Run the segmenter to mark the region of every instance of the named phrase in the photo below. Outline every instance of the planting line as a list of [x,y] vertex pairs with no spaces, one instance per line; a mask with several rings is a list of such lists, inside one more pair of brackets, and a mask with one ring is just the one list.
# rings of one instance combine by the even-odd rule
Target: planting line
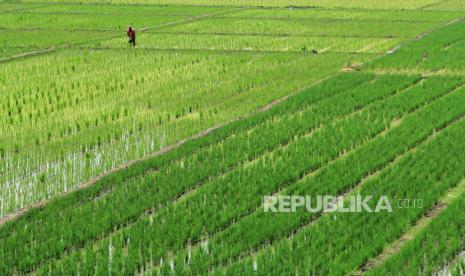
[[[76,6],[80,5],[93,6],[120,6],[124,7],[127,6],[142,7],[146,6],[151,7],[190,7],[227,8],[248,8],[262,10],[282,10],[295,9],[300,10],[309,9],[323,11],[352,11],[371,12],[371,13],[379,11],[380,12],[386,12],[401,11],[401,8],[397,9],[369,8],[360,8],[330,7],[306,6],[268,6],[246,5],[219,5],[197,4],[185,4],[181,5],[177,4],[168,4],[146,3],[95,3],[89,2],[85,3],[81,3],[77,1],[64,1],[56,2],[45,1],[41,2],[33,2],[39,4],[51,5],[64,6]],[[439,11],[429,10],[421,10],[421,12],[429,12],[433,13]],[[409,11],[415,11],[415,8],[407,9],[405,10]],[[443,12],[454,12],[452,11],[440,11]]]
[[[337,74],[333,74],[328,76],[303,87],[285,96],[280,99],[273,101],[263,108],[261,108],[258,110],[249,112],[249,114],[246,114],[245,118],[250,117],[254,114],[263,112],[278,104],[289,97],[289,96],[298,94],[306,91],[312,87],[322,82],[327,80],[332,77],[336,75]],[[232,120],[231,122],[241,120],[243,116],[238,116],[238,117]],[[253,125],[248,127],[244,130],[250,129],[248,130],[255,128],[256,126],[257,125]],[[264,124],[265,123],[278,115],[273,115],[272,118],[265,120]],[[148,156],[147,158],[139,159],[136,161],[142,160],[153,157],[154,156]],[[226,136],[226,137],[222,138],[223,140],[227,139],[230,135]],[[106,174],[102,174],[99,178],[100,178],[107,175]],[[321,99],[315,102],[315,103],[321,100],[326,99],[326,97],[325,97]],[[0,226],[3,224],[1,218],[0,220]],[[85,184],[84,183],[84,187],[90,186]],[[191,137],[194,139],[197,137]],[[70,190],[74,192],[74,189]],[[119,169],[123,169],[125,168],[121,168]]]
[[[407,19],[389,19],[367,18],[351,18],[323,17],[319,18],[307,17],[291,17],[269,16],[212,16],[211,19],[230,19],[257,20],[264,21],[262,20],[279,21],[302,21],[339,22],[369,22],[392,23],[440,23],[444,21],[442,20]],[[141,16],[176,17],[194,17],[198,14],[182,14],[160,13],[116,13],[94,12],[72,11],[32,11],[21,9],[16,10],[8,10],[7,13],[22,14],[34,14],[57,15],[83,15],[106,16],[126,16],[130,15]]]
[[[121,171],[138,162],[158,156],[163,154],[186,143],[187,141],[194,140],[200,137],[208,135],[211,132],[231,123],[242,119],[241,117],[237,117],[220,124],[219,124],[199,133],[192,137],[180,140],[179,142],[164,148],[154,154],[135,160],[130,161],[107,171],[87,181],[73,189],[61,194],[62,197],[65,194],[85,188],[94,184],[102,178],[114,172]],[[34,205],[20,209],[4,216],[5,217],[0,218],[0,227],[4,224],[18,218],[26,213],[29,209],[36,208],[42,209],[49,202],[54,198],[41,201]],[[255,113],[263,112],[280,103],[290,97],[290,96],[298,94],[315,85],[331,78],[339,73],[334,73],[314,83],[307,87],[304,87],[280,99],[276,100],[263,108],[249,114],[244,117],[246,118],[251,116]],[[45,53],[54,51],[53,49],[47,49]],[[23,56],[31,56],[35,53],[26,54]],[[44,53],[38,50],[36,54]],[[0,59],[0,63],[6,60],[4,59]]]
[[[249,33],[237,32],[233,33],[229,32],[199,32],[177,31],[153,31],[142,28],[147,34],[160,34],[181,35],[204,36],[210,35],[223,36],[233,36],[237,37],[241,36],[258,37],[271,37],[282,38],[286,37],[309,38],[351,38],[356,39],[360,38],[385,39],[411,39],[412,36],[378,35],[347,35],[341,34],[337,35],[325,34],[303,34],[281,33],[261,33],[253,32]],[[11,31],[56,31],[79,32],[110,32],[119,33],[124,30],[115,29],[95,28],[67,28],[61,27],[57,28],[53,27],[0,27],[0,30]],[[151,27],[148,29],[156,28],[158,27]]]
[[415,41],[419,41],[433,32],[450,25],[458,23],[464,20],[465,19],[465,15],[461,17],[457,18],[450,21],[442,25],[436,26],[424,32],[417,36],[412,40],[404,42],[394,48],[389,51],[388,50],[388,54],[391,54],[397,51],[402,47],[407,44]]
[[370,68],[365,70],[364,71],[364,72],[378,75],[389,74],[393,74],[393,73],[405,75],[420,75],[424,77],[435,76],[452,76],[450,77],[459,76],[465,76],[465,70],[458,70],[442,69],[438,70],[420,69],[392,69],[382,68],[378,69],[376,68],[372,69]]
[[[314,54],[311,52],[299,50],[274,50],[234,49],[220,49],[198,48],[169,48],[147,47],[141,47],[137,50],[143,51],[164,52],[187,52],[191,53],[202,52],[218,53],[225,54],[248,53],[257,54],[271,54],[290,53],[306,55],[318,55],[319,53]],[[103,46],[99,47],[93,46],[87,46],[83,47],[79,46],[69,46],[68,49],[90,50],[99,51],[128,51],[127,47],[107,47]],[[384,52],[368,52],[346,51],[330,51],[328,50],[323,53],[336,54],[366,55],[380,55]]]
[[[201,181],[195,184],[166,204],[177,205],[191,196],[200,188],[207,183],[211,182],[213,179],[222,177],[241,167],[249,166],[257,162],[265,156],[271,155],[276,151],[287,147],[296,142],[297,141],[293,140],[284,145],[278,145],[275,147],[267,150],[252,159],[240,162],[213,176],[213,178],[209,178]],[[158,210],[165,207],[167,205],[163,205],[160,207],[156,207],[145,210],[137,217],[115,228],[107,235],[91,241],[95,244],[101,242],[106,238],[116,235],[127,228],[144,218],[152,218]],[[361,112],[366,108],[378,101],[381,101],[385,99],[380,99],[372,102],[354,111],[343,116],[335,118],[329,122],[336,122],[355,115]],[[310,137],[319,130],[323,128],[324,125],[320,125],[300,135],[300,139]],[[258,112],[263,112],[280,102],[276,101],[259,110]],[[399,93],[412,88],[420,82],[418,82],[413,85],[398,92]],[[53,259],[58,259],[76,251],[69,251],[65,254],[58,258]],[[300,110],[294,114],[297,114],[305,110]],[[85,250],[83,247],[76,250]]]
[[440,0],[442,1],[437,1],[437,2],[425,5],[418,8],[416,9],[419,10],[424,10],[424,9],[432,7],[443,4],[444,3],[452,1],[450,0]]
[[[150,16],[165,17],[194,17],[200,14],[186,14],[164,13],[130,13],[132,12],[124,13],[117,13],[95,12],[73,11],[46,11],[48,10],[38,11],[20,10],[12,13],[16,14],[36,14],[43,15],[41,14],[50,15],[80,15],[103,16],[145,16],[152,17]],[[46,6],[41,6],[44,7]]]
[[[355,186],[348,189],[340,195],[345,198],[352,195],[356,195],[361,188],[368,182],[374,178],[380,175],[383,171],[387,171],[391,167],[398,163],[408,155],[416,152],[418,148],[429,143],[436,138],[437,134],[441,132],[445,129],[457,124],[465,118],[465,113],[457,118],[453,121],[448,123],[445,127],[432,133],[416,145],[412,147],[408,150],[401,154],[397,156],[383,167],[381,167],[374,172],[368,175],[359,181]],[[327,213],[318,213],[316,217],[313,217],[307,222],[300,227],[292,231],[286,238],[290,240],[297,234],[302,231],[311,226],[315,223],[322,217],[329,214]],[[273,246],[273,242],[259,248],[251,250],[245,254],[251,255],[255,255]],[[227,265],[241,260],[246,257],[245,255],[232,259]],[[399,121],[393,120],[394,127],[398,126]],[[274,243],[278,243],[285,239],[281,239],[274,242]],[[429,103],[424,106],[425,107],[438,99],[436,99]],[[417,110],[410,114],[417,112]],[[310,178],[313,175],[309,175]],[[449,93],[445,95],[449,95]]]
[[440,215],[447,207],[453,203],[465,193],[465,178],[456,186],[452,188],[440,199],[438,201],[435,206],[426,212],[421,219],[420,219],[400,237],[389,245],[377,256],[370,259],[351,275],[360,275],[382,264],[392,256],[400,252],[403,247],[410,241],[414,239],[421,232],[428,227],[430,223]]
[[[223,102],[222,102],[217,105],[217,106],[221,105]],[[265,122],[269,121],[269,120],[268,118]],[[248,129],[253,127],[251,126],[252,127],[248,127]],[[111,144],[112,144],[112,142],[108,143]],[[23,179],[26,177],[22,177]],[[301,110],[299,113],[302,112]],[[181,118],[184,117],[183,115]],[[186,116],[188,116],[187,114]],[[225,137],[224,139],[226,139]],[[236,97],[236,96],[235,95],[235,97]],[[234,98],[233,97],[233,99],[234,99]],[[230,100],[231,100],[231,99],[230,98]],[[213,106],[212,105],[212,107],[213,107]],[[107,145],[108,145],[109,144],[107,144]],[[180,159],[180,158],[179,157],[179,159]]]

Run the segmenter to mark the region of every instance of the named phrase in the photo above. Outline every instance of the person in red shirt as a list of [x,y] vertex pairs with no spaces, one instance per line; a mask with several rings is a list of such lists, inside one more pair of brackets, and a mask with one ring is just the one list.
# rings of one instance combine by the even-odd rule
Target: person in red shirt
[[136,45],[136,33],[134,29],[133,30],[131,26],[129,26],[127,31],[127,35],[129,39],[129,43],[133,45],[134,48]]

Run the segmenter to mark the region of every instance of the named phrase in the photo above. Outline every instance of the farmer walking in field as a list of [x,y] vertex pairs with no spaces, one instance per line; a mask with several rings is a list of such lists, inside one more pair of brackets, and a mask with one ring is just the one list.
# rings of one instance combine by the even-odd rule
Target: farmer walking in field
[[129,39],[129,43],[133,45],[134,48],[136,45],[136,34],[135,30],[133,30],[131,26],[129,26],[127,31],[127,35]]

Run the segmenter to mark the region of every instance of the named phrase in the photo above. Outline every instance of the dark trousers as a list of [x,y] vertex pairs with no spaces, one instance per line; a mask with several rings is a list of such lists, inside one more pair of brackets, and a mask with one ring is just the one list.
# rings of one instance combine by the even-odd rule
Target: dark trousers
[[130,38],[129,41],[129,43],[133,45],[134,48],[136,45],[136,38]]

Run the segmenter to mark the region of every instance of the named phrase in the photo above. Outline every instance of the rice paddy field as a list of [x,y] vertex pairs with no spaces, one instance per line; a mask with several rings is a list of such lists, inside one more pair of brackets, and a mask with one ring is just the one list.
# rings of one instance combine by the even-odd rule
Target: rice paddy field
[[[456,0],[195,0],[152,0],[0,1],[0,275],[465,275],[465,44],[465,2]],[[346,204],[350,197],[381,198],[390,203],[390,212],[308,210],[301,201],[288,202],[292,211],[269,212],[267,198],[326,196],[341,197]],[[137,31],[137,47],[131,47],[125,34],[129,24]],[[361,205],[375,209],[376,201]]]

